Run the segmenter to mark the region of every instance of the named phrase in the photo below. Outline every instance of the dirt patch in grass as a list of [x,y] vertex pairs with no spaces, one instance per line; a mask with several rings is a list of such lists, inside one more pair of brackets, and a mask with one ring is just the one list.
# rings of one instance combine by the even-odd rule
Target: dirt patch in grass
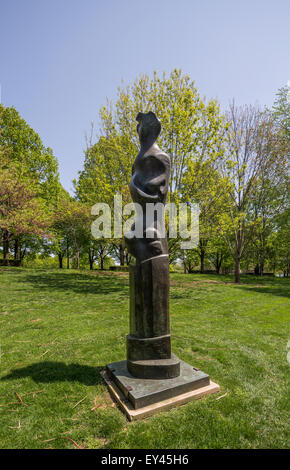
[[125,272],[107,271],[89,271],[90,274],[93,275],[105,277],[115,277],[124,278],[128,278],[129,274],[129,272]]
[[242,286],[246,286],[249,288],[263,288],[267,287],[267,285],[259,284],[250,284],[246,282],[237,283],[229,281],[215,280],[211,280],[203,279],[205,280],[200,280],[196,280],[186,281],[182,281],[170,280],[170,285],[173,286],[177,286],[186,288],[187,287],[192,287],[195,285],[200,284],[211,285],[209,284],[220,285],[225,285]]
[[229,284],[229,282],[218,281],[214,280],[208,280],[204,279],[206,280],[193,280],[189,282],[185,282],[182,280],[183,281],[170,280],[170,285],[173,286],[191,287],[196,284],[221,284],[219,285]]
[[100,409],[109,408],[107,407],[115,408],[116,406],[115,402],[113,400],[110,395],[108,391],[106,391],[101,395],[96,395],[95,399],[94,400],[94,405],[91,409],[91,411],[94,411],[97,412],[99,408]]

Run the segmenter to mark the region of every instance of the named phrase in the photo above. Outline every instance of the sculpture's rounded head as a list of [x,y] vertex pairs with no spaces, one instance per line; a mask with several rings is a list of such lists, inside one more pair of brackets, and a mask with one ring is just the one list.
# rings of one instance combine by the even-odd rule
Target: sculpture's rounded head
[[138,120],[137,130],[141,144],[145,144],[149,141],[155,142],[161,130],[161,124],[159,120],[153,112],[149,111],[148,113],[143,113],[139,112],[136,118],[137,122]]

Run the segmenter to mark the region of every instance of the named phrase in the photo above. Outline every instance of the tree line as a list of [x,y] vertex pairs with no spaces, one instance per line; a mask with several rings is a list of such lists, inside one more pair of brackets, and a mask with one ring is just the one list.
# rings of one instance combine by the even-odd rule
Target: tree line
[[12,258],[18,265],[27,257],[56,257],[60,268],[79,267],[85,264],[92,269],[97,265],[102,269],[113,259],[123,266],[134,262],[124,247],[123,239],[93,239],[90,228],[92,222],[91,207],[98,202],[107,202],[112,208],[114,196],[120,193],[124,204],[131,201],[128,187],[131,176],[131,167],[139,148],[135,118],[139,111],[154,111],[163,125],[158,144],[171,158],[171,174],[168,198],[170,202],[192,202],[200,204],[200,235],[198,247],[191,250],[181,250],[179,238],[169,239],[170,264],[181,264],[185,272],[214,270],[218,273],[234,271],[236,283],[240,281],[241,270],[254,272],[261,275],[266,271],[279,272],[289,275],[290,252],[289,239],[289,182],[288,171],[290,148],[290,108],[289,89],[285,87],[279,90],[272,108],[264,109],[249,105],[237,106],[233,100],[224,114],[217,101],[202,99],[193,81],[179,70],[175,70],[168,76],[155,74],[151,78],[146,75],[139,76],[132,85],[119,87],[116,103],[107,102],[100,110],[100,127],[96,133],[93,124],[88,135],[83,167],[74,181],[74,196],[69,195],[60,184],[57,160],[51,149],[45,147],[37,133],[22,119],[14,108],[0,106],[0,227],[3,263],[8,264]]

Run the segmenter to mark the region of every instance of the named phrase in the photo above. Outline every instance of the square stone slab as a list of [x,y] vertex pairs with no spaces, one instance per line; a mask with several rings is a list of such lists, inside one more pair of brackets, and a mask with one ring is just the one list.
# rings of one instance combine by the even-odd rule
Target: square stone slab
[[117,403],[121,410],[126,414],[127,418],[131,421],[146,418],[162,411],[166,411],[174,407],[182,405],[194,400],[199,399],[210,394],[218,393],[220,389],[219,385],[211,381],[208,386],[204,386],[195,390],[178,395],[175,397],[164,400],[151,405],[135,409],[131,403],[125,396],[117,385],[110,379],[107,371],[103,370],[101,373],[107,385],[109,391],[112,397]]
[[192,366],[184,361],[180,361],[180,375],[174,378],[161,380],[153,379],[142,379],[134,377],[128,372],[127,365],[127,360],[113,363],[107,365],[106,369],[108,376],[120,390],[124,396],[131,404],[134,409],[138,409],[169,399],[176,397],[182,394],[196,390],[210,385],[210,379],[208,375]]

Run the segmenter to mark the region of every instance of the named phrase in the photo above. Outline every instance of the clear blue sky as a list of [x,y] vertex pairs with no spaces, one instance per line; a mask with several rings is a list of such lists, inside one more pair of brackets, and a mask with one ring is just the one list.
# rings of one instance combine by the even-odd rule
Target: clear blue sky
[[141,73],[152,74],[153,70],[170,72],[175,67],[180,68],[194,80],[202,96],[217,98],[224,108],[234,96],[238,104],[257,103],[271,106],[277,89],[285,85],[290,78],[290,0],[142,0],[0,0],[0,82],[2,86],[2,103],[6,106],[15,106],[25,120],[38,132],[46,145],[52,147],[59,161],[61,181],[66,189],[72,189],[72,180],[83,165],[84,133],[89,129],[91,120],[98,122],[98,110],[107,98],[115,100],[117,87],[123,78],[129,84]]

